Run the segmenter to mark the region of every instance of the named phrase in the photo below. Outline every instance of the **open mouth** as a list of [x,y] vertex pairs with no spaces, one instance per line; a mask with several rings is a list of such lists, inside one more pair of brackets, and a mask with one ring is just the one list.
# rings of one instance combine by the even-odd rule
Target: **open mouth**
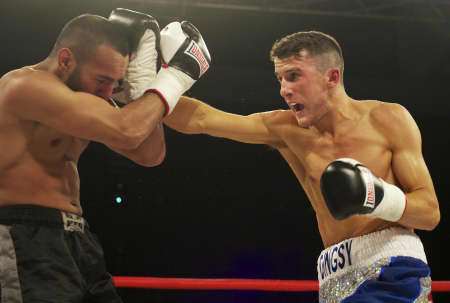
[[299,103],[292,103],[294,104],[290,104],[290,108],[294,111],[296,112],[301,111],[304,109],[304,105]]

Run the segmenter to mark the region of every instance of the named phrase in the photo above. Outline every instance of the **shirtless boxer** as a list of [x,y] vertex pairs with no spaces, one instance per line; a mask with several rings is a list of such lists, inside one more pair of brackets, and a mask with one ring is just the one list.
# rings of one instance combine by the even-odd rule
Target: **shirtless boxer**
[[253,144],[267,144],[277,149],[288,163],[305,191],[315,211],[320,233],[325,249],[318,258],[318,278],[320,283],[319,302],[426,302],[430,289],[430,272],[422,244],[413,229],[433,230],[440,221],[440,212],[432,181],[421,152],[421,135],[415,122],[406,109],[398,104],[369,100],[355,100],[347,95],[343,84],[344,61],[339,43],[330,36],[320,32],[312,31],[295,33],[279,40],[272,47],[271,56],[281,88],[280,93],[290,109],[257,113],[246,116],[227,113],[211,107],[197,100],[185,97],[179,102],[173,114],[164,120],[167,125],[181,132],[191,134],[207,134]]
[[[0,144],[3,148],[0,158],[0,287],[1,303],[72,302],[122,302],[115,291],[110,274],[106,271],[101,247],[82,216],[79,191],[78,160],[90,141],[103,143],[115,151],[144,166],[155,166],[163,161],[165,154],[164,133],[160,122],[163,116],[170,113],[181,95],[206,71],[210,57],[200,33],[190,22],[173,22],[160,32],[158,22],[151,16],[118,8],[107,18],[87,14],[76,17],[65,25],[48,57],[39,63],[9,72],[0,79]],[[117,101],[127,104],[121,108],[113,105],[112,96],[115,88]],[[157,72],[160,50],[167,64]],[[189,53],[195,46],[197,58]]]

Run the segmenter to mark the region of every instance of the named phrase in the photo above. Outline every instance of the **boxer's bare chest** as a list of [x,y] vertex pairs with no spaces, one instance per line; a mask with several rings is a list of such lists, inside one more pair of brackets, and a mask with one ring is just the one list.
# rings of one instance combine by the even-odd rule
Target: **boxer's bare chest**
[[339,158],[350,158],[355,159],[371,169],[377,175],[384,175],[388,166],[391,154],[388,148],[388,144],[384,137],[373,130],[366,129],[362,130],[353,130],[337,138],[331,138],[331,136],[312,138],[306,148],[297,147],[294,151],[297,156],[303,159],[302,163],[304,167],[305,177],[311,179],[315,182],[319,181],[322,173],[327,165],[332,161]]
[[374,174],[387,180],[392,177],[391,162],[392,154],[386,134],[381,133],[369,123],[363,121],[354,127],[350,127],[339,135],[333,137],[328,135],[308,134],[294,129],[283,138],[287,146],[279,150],[293,170],[308,197],[311,204],[315,211],[320,234],[325,246],[338,242],[346,238],[363,234],[379,229],[383,225],[380,221],[361,216],[355,216],[343,222],[337,221],[331,217],[323,200],[320,188],[320,179],[324,170],[329,163],[338,158],[354,158],[372,170]]
[[34,175],[42,177],[48,174],[51,178],[68,177],[65,175],[77,175],[76,166],[80,155],[88,145],[88,141],[72,137],[50,128],[39,123],[27,121],[20,121],[17,123],[8,125],[2,135],[0,135],[0,142],[9,147],[5,152],[0,159],[0,170],[2,176],[13,176],[17,177],[21,175],[25,178],[30,177]]
[[[8,126],[8,143],[11,148],[7,150],[8,158],[4,157],[0,171],[0,203],[12,204],[19,203],[27,203],[38,204],[43,206],[57,208],[72,212],[81,213],[79,198],[79,177],[77,167],[77,162],[80,155],[87,145],[87,141],[74,138],[35,122],[22,121]],[[5,141],[0,137],[0,143]]]
[[87,145],[88,141],[80,139],[67,135],[43,125],[39,124],[35,124],[29,131],[29,140],[28,149],[35,159],[44,164],[55,164],[60,162],[69,161],[77,162],[81,153],[83,152]]
[[328,134],[321,134],[293,128],[283,136],[287,147],[279,150],[290,165],[309,197],[314,208],[320,207],[323,204],[321,200],[320,189],[320,178],[327,165],[332,161],[338,158],[352,158],[357,160],[372,170],[374,174],[380,177],[386,177],[390,171],[390,163],[392,155],[389,147],[389,143],[386,134],[380,133],[369,121],[363,120],[354,124],[350,124],[342,129],[339,133],[332,136]]

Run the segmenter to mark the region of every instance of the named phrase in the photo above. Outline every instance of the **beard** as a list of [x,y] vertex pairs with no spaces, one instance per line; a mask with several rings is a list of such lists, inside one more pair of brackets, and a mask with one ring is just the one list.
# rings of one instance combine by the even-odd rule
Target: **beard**
[[82,89],[82,87],[80,77],[80,68],[77,66],[73,72],[71,74],[66,82],[66,85],[71,89],[74,91],[81,91]]

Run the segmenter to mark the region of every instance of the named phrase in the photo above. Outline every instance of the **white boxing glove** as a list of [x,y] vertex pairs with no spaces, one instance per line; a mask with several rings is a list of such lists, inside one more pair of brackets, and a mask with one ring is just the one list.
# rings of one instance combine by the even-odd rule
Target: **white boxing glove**
[[165,62],[152,83],[149,91],[156,93],[164,100],[166,107],[166,115],[171,113],[181,96],[208,70],[211,61],[211,57],[201,34],[196,27],[186,20],[182,22],[173,22],[167,25],[161,32],[161,51],[162,57]]

